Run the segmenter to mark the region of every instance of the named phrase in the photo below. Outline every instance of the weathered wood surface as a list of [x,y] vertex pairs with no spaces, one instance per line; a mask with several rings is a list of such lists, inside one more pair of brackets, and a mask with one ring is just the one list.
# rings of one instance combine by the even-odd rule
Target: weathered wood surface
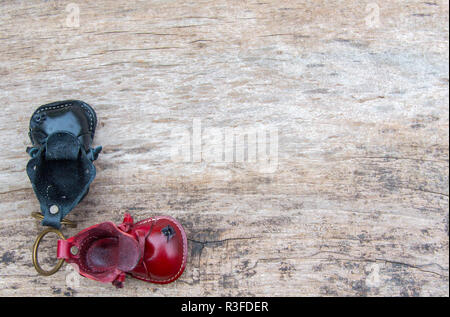
[[[449,245],[448,212],[449,204],[448,1],[421,1],[193,1],[107,1],[77,2],[50,1],[2,1],[0,12],[0,95],[2,102],[0,153],[0,296],[48,296],[129,295],[162,296],[230,295],[449,296]],[[125,211],[139,219],[160,213],[177,217],[185,227],[189,238],[189,258],[186,271],[176,283],[161,286],[128,279],[123,290],[82,278],[75,288],[67,268],[50,277],[38,276],[31,264],[31,246],[41,227],[29,214],[39,208],[25,171],[28,121],[33,110],[43,103],[72,98],[81,99],[93,105],[99,118],[95,144],[105,148],[96,163],[98,173],[87,198],[67,217],[79,222],[79,229],[105,220],[120,222]],[[192,127],[194,117],[201,120],[202,128],[253,128],[259,126],[278,129],[278,169],[273,173],[263,173],[250,163],[176,162],[170,156],[175,134]],[[66,236],[74,234],[78,229],[63,228]],[[74,15],[79,7],[79,27]]]

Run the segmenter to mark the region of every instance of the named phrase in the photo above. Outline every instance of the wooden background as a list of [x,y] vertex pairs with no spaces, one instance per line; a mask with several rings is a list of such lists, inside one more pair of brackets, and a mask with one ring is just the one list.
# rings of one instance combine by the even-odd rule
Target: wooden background
[[[448,2],[443,0],[415,1],[283,1],[233,0],[185,2],[180,0],[148,1],[31,1],[2,1],[0,9],[0,97],[2,104],[0,127],[0,295],[7,296],[163,296],[210,295],[281,296],[449,296],[449,79]],[[31,246],[42,228],[29,214],[39,208],[26,173],[29,117],[39,105],[63,99],[80,99],[94,106],[100,119],[94,143],[105,148],[95,163],[98,173],[87,198],[67,217],[78,222],[78,229],[62,228],[67,237],[92,224],[109,220],[120,222],[124,213],[129,211],[137,220],[161,213],[174,216],[184,225],[189,239],[189,257],[186,271],[177,282],[163,286],[127,279],[124,290],[82,278],[77,286],[73,272],[67,266],[51,277],[38,276],[31,263]],[[170,155],[175,136],[187,129],[191,132],[194,118],[200,118],[203,129],[252,128],[259,126],[278,129],[278,167],[274,173],[263,173],[251,163],[176,162]],[[46,265],[51,265],[56,237],[48,237],[45,244]]]

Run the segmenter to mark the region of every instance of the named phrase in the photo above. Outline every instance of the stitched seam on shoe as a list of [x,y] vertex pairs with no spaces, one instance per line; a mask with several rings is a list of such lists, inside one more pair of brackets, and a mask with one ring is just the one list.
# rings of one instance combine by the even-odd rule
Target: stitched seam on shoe
[[92,134],[93,128],[93,120],[91,111],[84,105],[82,103],[81,106],[88,114],[90,122],[90,131]]
[[[159,280],[148,278],[138,277],[141,279],[152,282],[158,282],[162,283],[172,281],[178,277],[183,268],[186,261],[187,255],[186,257],[187,252],[185,252],[185,247],[184,238],[183,240],[183,257],[182,262],[179,269],[177,273],[171,277],[165,280]],[[145,221],[138,223],[140,224],[144,224],[154,220],[153,218],[150,220]],[[175,223],[175,224],[182,233],[182,229],[183,230],[178,223]]]
[[[52,106],[48,106],[38,110],[35,114],[37,114],[43,111],[50,110],[62,109],[73,105],[72,103],[66,103],[68,104],[56,105]],[[89,118],[89,132],[92,133],[93,129],[93,120],[91,112],[85,105],[81,104],[80,104],[83,110],[88,114]]]
[[49,106],[42,108],[35,112],[35,114],[37,114],[43,111],[50,110],[58,109],[60,108],[64,108],[72,105],[70,102],[69,104],[65,104],[59,105]]

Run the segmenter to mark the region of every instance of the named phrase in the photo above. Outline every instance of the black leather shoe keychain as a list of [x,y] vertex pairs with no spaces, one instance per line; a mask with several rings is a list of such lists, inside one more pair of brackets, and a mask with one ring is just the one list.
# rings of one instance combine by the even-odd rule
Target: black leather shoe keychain
[[82,101],[74,100],[68,100],[51,103],[41,106],[34,112],[30,120],[29,134],[33,147],[28,147],[27,152],[31,156],[26,169],[34,191],[39,201],[41,213],[31,213],[37,218],[42,219],[42,225],[49,226],[59,229],[62,224],[74,224],[64,218],[87,194],[90,186],[96,175],[96,171],[93,161],[97,159],[102,147],[91,148],[97,122],[96,114],[92,107]]

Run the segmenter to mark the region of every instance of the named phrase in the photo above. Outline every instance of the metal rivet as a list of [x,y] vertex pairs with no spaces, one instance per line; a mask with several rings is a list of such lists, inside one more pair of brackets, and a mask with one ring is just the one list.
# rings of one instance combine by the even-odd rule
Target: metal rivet
[[76,246],[72,246],[70,250],[70,251],[72,255],[76,255],[78,252],[78,248]]
[[51,209],[49,210],[51,214],[57,214],[59,211],[59,209],[57,205],[53,205],[49,208]]

